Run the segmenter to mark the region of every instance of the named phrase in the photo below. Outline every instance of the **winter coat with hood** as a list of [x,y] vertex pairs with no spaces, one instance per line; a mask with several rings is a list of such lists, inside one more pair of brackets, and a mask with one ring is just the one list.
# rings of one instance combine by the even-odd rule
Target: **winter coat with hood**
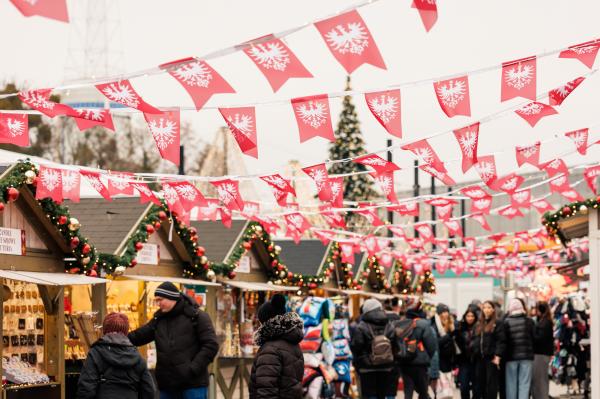
[[78,381],[77,399],[155,399],[155,388],[153,380],[149,372],[145,361],[140,355],[137,349],[125,335],[117,333],[109,333],[100,338],[90,349]]
[[503,357],[505,349],[505,338],[503,322],[497,319],[489,331],[485,331],[482,327],[481,331],[477,331],[479,328],[476,329],[476,333],[472,342],[471,350],[475,358],[483,358],[490,360],[495,356]]
[[282,315],[278,315],[263,323],[255,333],[255,343],[260,347],[254,360],[251,372],[249,388],[249,399],[287,398],[292,399],[301,399],[303,395],[302,381],[304,369],[304,361],[302,352],[299,345],[303,338],[303,322],[297,313],[291,312]]
[[388,316],[380,307],[363,314],[351,340],[351,348],[353,356],[353,362],[359,373],[363,372],[389,370],[393,369],[393,364],[385,365],[373,365],[370,360],[371,346],[374,335],[381,335],[387,332],[388,321]]
[[474,360],[473,347],[473,342],[475,338],[476,334],[476,328],[477,322],[470,325],[464,320],[463,320],[458,323],[458,327],[455,336],[455,341],[461,353],[457,355],[456,359],[458,363],[469,363]]
[[390,339],[394,344],[396,343],[394,335],[396,328],[404,330],[412,324],[413,324],[413,331],[408,338],[410,340],[416,340],[418,344],[418,349],[417,354],[414,359],[401,364],[407,366],[422,366],[429,367],[432,359],[437,350],[437,342],[433,331],[427,319],[417,317],[421,315],[411,312],[407,312],[408,318],[393,322],[391,332]]
[[542,355],[551,356],[554,354],[554,344],[553,329],[553,325],[552,321],[546,318],[542,318],[535,326],[534,333],[534,354],[538,354]]
[[182,294],[173,309],[168,312],[157,311],[150,322],[129,334],[129,339],[134,346],[141,346],[154,341],[156,345],[157,355],[156,378],[160,390],[183,390],[208,386],[208,366],[213,360],[217,353],[219,348],[215,332],[211,321],[208,315],[200,310],[194,299]]
[[439,370],[444,373],[452,371],[456,365],[456,347],[455,342],[456,326],[454,327],[454,331],[447,333],[442,326],[441,320],[438,314],[436,314],[431,320],[431,326],[437,338],[439,362]]
[[529,360],[533,360],[534,356],[534,323],[532,319],[528,317],[523,313],[516,314],[512,314],[505,318],[504,323],[504,329],[506,337],[506,349],[503,357],[506,361]]

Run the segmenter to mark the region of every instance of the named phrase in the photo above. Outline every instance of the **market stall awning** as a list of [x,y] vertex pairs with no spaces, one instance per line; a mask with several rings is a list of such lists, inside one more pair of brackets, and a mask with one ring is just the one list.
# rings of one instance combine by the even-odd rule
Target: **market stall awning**
[[24,271],[20,271],[0,270],[0,278],[4,278],[31,283],[44,285],[57,286],[78,285],[99,284],[108,282],[108,280],[100,278],[86,276],[84,275],[61,273],[30,272]]
[[254,282],[232,281],[223,282],[224,285],[227,285],[245,290],[254,291],[297,291],[299,287],[293,287],[264,283]]
[[222,284],[199,280],[176,277],[154,276],[144,275],[124,275],[120,277],[122,278],[150,282],[170,282],[174,283],[190,285],[213,286],[219,286]]

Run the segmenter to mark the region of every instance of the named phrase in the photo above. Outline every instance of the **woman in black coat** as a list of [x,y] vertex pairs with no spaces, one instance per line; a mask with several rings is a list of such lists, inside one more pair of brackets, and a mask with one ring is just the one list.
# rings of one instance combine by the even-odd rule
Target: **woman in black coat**
[[457,360],[459,371],[458,378],[461,394],[461,399],[471,399],[471,393],[473,398],[479,398],[479,385],[476,378],[476,369],[475,360],[472,351],[472,344],[476,334],[476,330],[477,312],[470,306],[464,314],[462,319],[459,324],[456,334],[456,342],[461,354],[457,355]]
[[296,312],[286,313],[285,297],[277,294],[259,308],[258,315],[261,325],[255,334],[255,342],[260,348],[253,362],[249,387],[249,399],[263,399],[280,398],[299,399],[303,397],[302,381],[304,369],[304,361],[302,352],[299,345],[303,338],[303,322]]
[[548,366],[554,351],[553,322],[549,306],[546,302],[538,302],[536,306],[537,323],[534,330],[534,356],[532,386],[532,394],[533,398],[549,398],[549,385]]
[[497,319],[496,307],[492,301],[487,301],[483,303],[480,319],[476,327],[476,333],[472,343],[471,351],[475,360],[475,366],[477,371],[476,376],[477,384],[479,388],[479,397],[483,399],[496,399],[499,392],[499,385],[502,380],[500,373],[500,364],[504,349],[505,341],[502,322]]
[[155,399],[155,386],[146,364],[136,348],[129,340],[126,335],[129,329],[129,323],[126,315],[119,313],[109,313],[103,323],[103,335],[90,349],[78,382],[77,399]]

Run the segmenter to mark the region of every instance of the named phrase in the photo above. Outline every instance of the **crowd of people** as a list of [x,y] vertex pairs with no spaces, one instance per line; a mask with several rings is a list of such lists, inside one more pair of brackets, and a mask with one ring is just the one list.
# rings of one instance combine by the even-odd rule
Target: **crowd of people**
[[[350,324],[350,346],[361,399],[395,399],[398,391],[403,389],[404,399],[411,399],[416,392],[419,399],[438,399],[453,398],[455,390],[459,388],[461,399],[529,399],[549,399],[549,366],[554,360],[557,347],[565,337],[562,331],[555,340],[554,325],[556,312],[571,309],[566,305],[552,309],[547,302],[539,302],[529,311],[523,299],[513,298],[504,312],[497,303],[473,301],[458,321],[445,304],[437,304],[432,316],[428,317],[420,300],[402,308],[396,299],[382,303],[376,299],[366,299],[361,307],[361,315]],[[161,399],[207,399],[208,367],[218,353],[219,346],[211,320],[191,298],[182,293],[171,283],[162,283],[154,294],[160,308],[150,322],[131,333],[127,317],[119,313],[110,313],[103,322],[103,335],[91,348],[79,380],[77,398],[154,398],[158,390]],[[250,399],[282,398],[299,399],[307,394],[303,386],[304,360],[300,346],[304,332],[303,319],[286,304],[286,297],[275,295],[258,309],[260,325],[255,335],[255,343],[259,348],[252,368],[249,389]],[[157,363],[154,380],[136,348],[154,341],[157,346]],[[565,324],[565,331],[580,332],[581,328],[566,330],[572,324]]]

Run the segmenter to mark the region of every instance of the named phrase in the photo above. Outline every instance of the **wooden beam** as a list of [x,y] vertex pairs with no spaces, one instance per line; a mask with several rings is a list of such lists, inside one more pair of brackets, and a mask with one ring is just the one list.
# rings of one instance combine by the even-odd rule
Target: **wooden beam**
[[44,359],[46,366],[46,373],[50,376],[54,378],[56,382],[60,384],[61,388],[61,398],[65,398],[65,370],[64,347],[64,326],[65,322],[64,307],[64,287],[38,285],[39,292],[46,307],[48,302],[52,304],[52,312],[48,312],[48,307],[47,309],[44,326],[45,343],[44,348]]
[[92,311],[97,312],[97,322],[102,323],[107,313],[107,287],[106,283],[102,284],[96,284],[92,285],[92,296],[91,300],[92,306]]
[[191,262],[193,257],[189,254],[185,245],[178,234],[176,233],[174,225],[173,228],[172,241],[169,241],[169,232],[171,228],[171,220],[166,220],[161,223],[161,227],[158,231],[158,233],[163,240],[164,241],[171,244],[171,248],[167,248],[173,257],[173,258],[182,262]]

